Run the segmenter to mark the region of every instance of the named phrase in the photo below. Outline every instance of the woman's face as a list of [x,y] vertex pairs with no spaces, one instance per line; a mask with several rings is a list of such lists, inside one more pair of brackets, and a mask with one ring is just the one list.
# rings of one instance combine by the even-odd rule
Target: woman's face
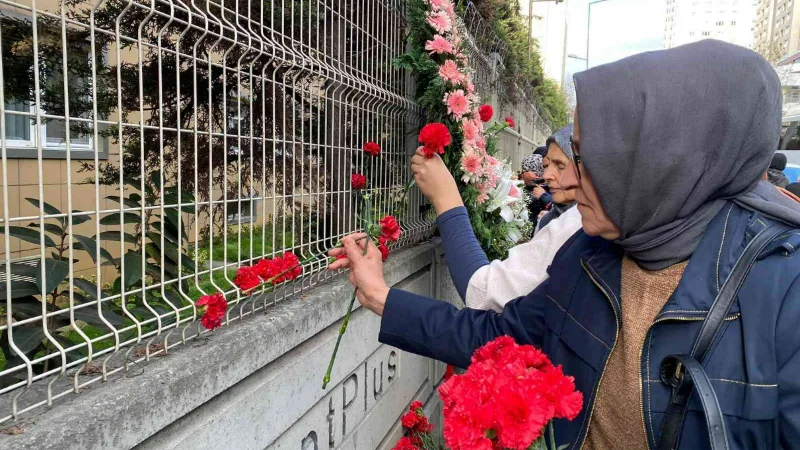
[[[594,236],[600,236],[608,240],[613,240],[620,237],[620,230],[607,215],[603,207],[590,175],[581,161],[579,168],[574,163],[570,164],[560,180],[560,189],[575,189],[575,199],[578,203],[577,207],[581,213],[583,230],[588,234]],[[574,119],[573,141],[576,145],[571,149],[575,155],[580,156],[580,141],[578,115],[576,107]]]
[[572,189],[568,190],[562,189],[560,183],[561,179],[571,162],[569,158],[563,152],[557,144],[551,143],[548,148],[547,157],[542,161],[545,169],[543,177],[547,182],[554,202],[560,204],[567,204],[575,201],[575,191]]

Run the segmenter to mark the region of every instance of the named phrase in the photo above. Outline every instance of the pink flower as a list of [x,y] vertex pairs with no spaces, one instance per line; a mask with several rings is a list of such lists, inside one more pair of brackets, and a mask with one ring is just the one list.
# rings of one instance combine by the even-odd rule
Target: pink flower
[[462,129],[465,141],[472,141],[478,138],[480,130],[478,126],[474,120],[468,119],[464,118],[466,119],[462,119]]
[[480,137],[478,137],[475,141],[475,146],[481,150],[484,151],[486,150],[486,141],[484,138]]
[[476,198],[476,202],[477,204],[481,204],[485,203],[488,199],[488,194],[486,193],[480,193]]
[[466,173],[470,175],[475,175],[479,170],[481,166],[481,156],[473,152],[464,152],[461,161],[461,169]]
[[488,170],[486,174],[487,176],[487,188],[489,188],[493,189],[496,187],[499,180],[499,176],[497,175],[496,171],[492,170]]
[[457,64],[452,60],[448,59],[439,68],[439,76],[446,81],[448,81],[454,84],[461,84],[464,79],[464,75],[460,72]]
[[450,54],[454,53],[454,48],[452,43],[447,40],[441,35],[437,34],[433,38],[432,40],[426,42],[425,49],[429,51],[432,54],[443,54],[445,53]]
[[474,93],[475,91],[475,86],[473,82],[472,81],[468,81],[467,84],[467,92],[470,93]]
[[463,90],[460,89],[455,91],[445,94],[444,101],[447,104],[448,114],[453,115],[456,120],[460,120],[463,116],[469,112],[470,104]]
[[446,33],[450,31],[452,27],[452,23],[449,16],[443,11],[438,12],[433,12],[428,14],[427,23],[437,32],[441,34]]
[[521,196],[517,187],[513,185],[512,184],[509,190],[509,196],[513,197],[514,198],[518,198]]
[[430,4],[432,9],[435,10],[447,10],[449,9],[453,6],[450,0],[430,0]]

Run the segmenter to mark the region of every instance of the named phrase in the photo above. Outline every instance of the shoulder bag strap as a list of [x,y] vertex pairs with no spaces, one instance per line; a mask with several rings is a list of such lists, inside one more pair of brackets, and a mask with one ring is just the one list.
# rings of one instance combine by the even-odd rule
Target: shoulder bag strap
[[723,322],[737,296],[737,294],[758,256],[772,241],[787,230],[785,226],[773,225],[759,232],[746,247],[720,290],[703,323],[690,355],[669,355],[662,360],[661,369],[662,381],[674,387],[670,402],[662,422],[661,434],[658,444],[658,450],[673,450],[677,448],[680,430],[689,402],[693,387],[697,387],[704,409],[709,430],[709,439],[713,450],[728,449],[723,417],[713,388],[703,368],[713,343],[717,340],[721,332]]

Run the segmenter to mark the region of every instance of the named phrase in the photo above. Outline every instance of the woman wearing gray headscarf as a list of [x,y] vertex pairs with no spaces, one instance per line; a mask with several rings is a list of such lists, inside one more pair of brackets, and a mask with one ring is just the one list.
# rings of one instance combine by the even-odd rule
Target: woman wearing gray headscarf
[[[763,180],[781,133],[781,85],[769,62],[751,50],[709,39],[667,50],[640,54],[576,74],[577,107],[572,147],[573,163],[561,180],[562,188],[574,188],[584,228],[562,247],[550,268],[551,278],[526,296],[508,303],[501,314],[464,308],[388,287],[383,280],[380,251],[369,245],[366,257],[353,238],[345,239],[344,248],[361,304],[381,316],[380,342],[461,367],[468,366],[474,350],[502,334],[540,348],[573,379],[584,396],[584,407],[573,421],[554,421],[556,439],[574,449],[688,449],[711,448],[744,449],[800,448],[800,251],[800,206]],[[736,265],[745,252],[747,265]]]
[[546,140],[547,151],[545,159],[545,166],[544,177],[549,187],[553,202],[551,209],[538,223],[536,227],[537,233],[551,222],[558,218],[570,208],[575,206],[574,190],[561,189],[560,181],[562,176],[572,158],[569,140],[573,130],[573,125],[569,124],[558,131]]

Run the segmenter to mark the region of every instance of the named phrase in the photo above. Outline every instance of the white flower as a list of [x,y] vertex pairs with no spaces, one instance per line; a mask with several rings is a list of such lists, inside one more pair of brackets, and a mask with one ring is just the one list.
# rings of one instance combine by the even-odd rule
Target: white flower
[[515,244],[522,238],[522,234],[517,227],[508,227],[508,236],[511,241]]
[[515,210],[514,206],[518,204],[524,205],[520,198],[511,196],[510,194],[512,185],[518,189],[522,185],[521,181],[512,179],[512,173],[509,167],[505,165],[498,165],[497,168],[499,179],[496,186],[489,194],[490,197],[487,209],[490,213],[500,208],[500,216],[508,223],[514,222],[520,213],[519,209]]

